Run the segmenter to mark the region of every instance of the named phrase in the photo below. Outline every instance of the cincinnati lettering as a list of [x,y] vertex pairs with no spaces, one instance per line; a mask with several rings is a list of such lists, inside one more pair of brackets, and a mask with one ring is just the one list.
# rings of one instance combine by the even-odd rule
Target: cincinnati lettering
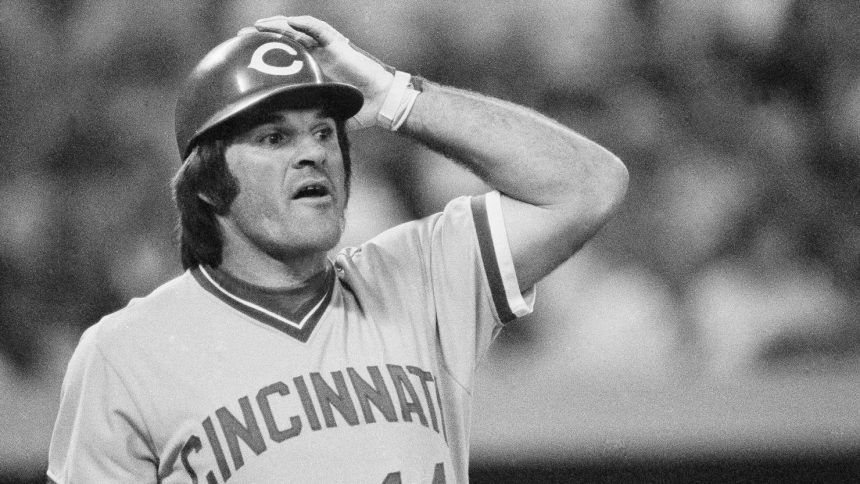
[[[419,424],[445,436],[443,415],[434,376],[429,372],[417,367],[388,364],[384,368],[369,365],[364,372],[351,367],[331,372],[328,378],[317,372],[292,378],[289,384],[283,381],[276,381],[259,389],[256,394],[241,396],[237,401],[241,416],[221,406],[201,422],[205,435],[193,435],[187,439],[181,451],[180,458],[193,483],[197,483],[200,472],[192,467],[193,454],[210,451],[214,456],[223,483],[229,480],[233,472],[242,468],[250,454],[244,454],[240,441],[255,455],[260,455],[270,446],[298,437],[305,431],[322,431],[344,425],[354,426],[382,422],[399,422]],[[293,415],[282,415],[275,410],[276,405],[293,402],[302,411]],[[205,470],[206,484],[219,483],[214,470]],[[295,399],[291,402],[283,402],[278,399]],[[220,427],[221,435],[215,430]]]

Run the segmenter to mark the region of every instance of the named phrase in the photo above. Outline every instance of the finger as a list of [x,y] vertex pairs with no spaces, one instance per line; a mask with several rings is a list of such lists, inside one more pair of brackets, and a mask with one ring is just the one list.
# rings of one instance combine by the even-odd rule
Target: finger
[[316,48],[320,45],[318,41],[310,35],[295,29],[287,22],[287,18],[282,16],[258,20],[253,26],[258,30],[264,32],[272,32],[281,34],[302,44],[305,48],[310,49]]
[[257,30],[264,32],[274,32],[285,36],[301,44],[305,49],[312,50],[320,46],[316,39],[306,34],[295,31],[287,31],[262,27],[257,27]]
[[259,19],[254,23],[254,27],[259,30],[286,34],[291,32],[294,33],[296,32],[289,24],[285,16],[281,15]]
[[288,24],[294,29],[307,34],[316,39],[320,46],[324,47],[334,42],[343,41],[348,39],[327,23],[312,16],[296,16],[286,18]]

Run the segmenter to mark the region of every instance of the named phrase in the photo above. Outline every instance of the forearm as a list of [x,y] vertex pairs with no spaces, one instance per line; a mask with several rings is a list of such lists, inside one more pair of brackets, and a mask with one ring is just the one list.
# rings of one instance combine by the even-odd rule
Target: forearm
[[474,93],[432,83],[424,83],[424,93],[420,94],[400,132],[464,165],[496,189],[512,198],[535,206],[550,207],[569,204],[610,205],[617,203],[626,186],[626,171],[620,161],[606,149],[545,116],[524,107]]
[[575,253],[615,212],[626,192],[628,176],[625,166],[606,149],[556,122],[527,108],[476,94],[430,83],[418,97],[400,132],[464,165],[506,196],[502,198],[502,210],[508,240],[520,288],[526,290]]

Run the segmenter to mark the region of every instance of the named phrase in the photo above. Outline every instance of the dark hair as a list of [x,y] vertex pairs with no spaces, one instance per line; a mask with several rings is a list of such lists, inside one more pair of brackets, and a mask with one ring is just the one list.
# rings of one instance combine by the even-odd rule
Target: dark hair
[[[237,124],[243,128],[254,126],[247,119],[240,123],[233,123],[199,139],[172,181],[173,195],[179,214],[178,227],[182,269],[189,269],[202,264],[217,268],[222,262],[223,237],[215,215],[226,215],[241,188],[227,166],[225,154],[233,136],[237,133]],[[345,189],[348,198],[350,192],[351,170],[350,148],[344,120],[335,118],[337,137],[342,155],[345,173]]]

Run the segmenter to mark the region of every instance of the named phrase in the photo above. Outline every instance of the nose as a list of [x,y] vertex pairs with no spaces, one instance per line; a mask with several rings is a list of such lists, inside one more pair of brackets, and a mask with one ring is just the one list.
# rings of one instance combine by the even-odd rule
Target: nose
[[327,157],[327,151],[320,141],[312,135],[303,136],[298,144],[295,159],[294,157],[293,168],[301,168],[307,166],[313,167],[325,164]]

